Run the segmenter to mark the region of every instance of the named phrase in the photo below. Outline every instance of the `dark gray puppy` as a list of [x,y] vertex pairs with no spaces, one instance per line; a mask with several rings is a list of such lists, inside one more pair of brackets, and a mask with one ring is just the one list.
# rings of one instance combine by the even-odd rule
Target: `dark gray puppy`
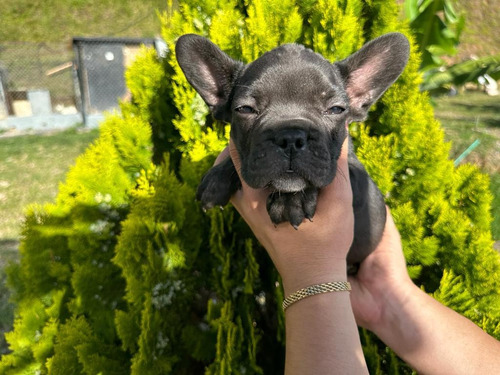
[[[409,43],[402,34],[391,32],[368,43],[350,57],[332,64],[321,56],[300,45],[288,44],[276,48],[247,65],[232,59],[206,38],[191,34],[180,37],[176,46],[177,59],[187,79],[205,101],[216,119],[231,123],[231,135],[241,159],[241,174],[246,183],[253,188],[269,188],[271,192],[267,201],[267,209],[273,223],[289,222],[296,228],[305,220],[314,217],[319,189],[331,183],[336,174],[341,147],[347,134],[346,123],[364,120],[370,107],[400,75],[408,61]],[[350,265],[360,263],[377,245],[384,229],[386,214],[383,196],[355,155],[350,141],[349,156],[349,170],[354,199],[355,235],[347,260]],[[204,208],[227,204],[231,195],[242,185],[231,159],[227,158],[224,162],[210,169],[199,186],[197,196]]]

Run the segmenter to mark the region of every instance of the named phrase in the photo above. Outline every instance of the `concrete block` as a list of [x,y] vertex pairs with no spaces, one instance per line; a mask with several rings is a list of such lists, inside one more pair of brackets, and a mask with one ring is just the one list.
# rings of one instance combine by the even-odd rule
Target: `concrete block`
[[50,96],[50,91],[41,89],[39,90],[29,90],[27,93],[28,100],[31,104],[32,116],[43,115],[48,115],[52,113],[52,108]]

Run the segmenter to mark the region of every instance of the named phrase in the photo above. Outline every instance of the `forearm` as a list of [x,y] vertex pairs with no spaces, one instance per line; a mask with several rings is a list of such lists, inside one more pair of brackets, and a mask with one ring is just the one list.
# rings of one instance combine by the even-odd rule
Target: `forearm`
[[349,295],[347,291],[319,294],[305,298],[290,305],[286,311],[286,362],[285,371],[287,375],[303,374],[368,374],[367,368],[363,354],[356,323],[352,311]]
[[383,314],[382,323],[372,330],[404,360],[420,374],[453,374],[457,375],[488,374],[500,374],[500,343],[483,331],[473,323],[459,314],[441,304],[415,286],[411,285],[388,294]]

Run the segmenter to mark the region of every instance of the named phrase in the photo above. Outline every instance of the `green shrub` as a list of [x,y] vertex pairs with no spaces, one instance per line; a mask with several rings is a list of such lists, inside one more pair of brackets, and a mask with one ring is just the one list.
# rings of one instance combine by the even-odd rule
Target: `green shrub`
[[[280,308],[283,295],[277,270],[232,207],[203,213],[194,199],[195,186],[228,140],[229,126],[213,121],[201,99],[188,84],[176,62],[173,52],[161,62],[152,51],[146,50],[126,75],[134,102],[122,104],[122,115],[112,115],[102,124],[100,138],[77,160],[53,205],[32,207],[25,220],[20,265],[9,270],[17,310],[14,330],[6,336],[13,353],[1,358],[0,374],[199,374],[278,374],[284,370],[284,318]],[[489,207],[491,200],[487,178],[471,165],[455,169],[448,159],[448,147],[425,94],[420,93],[419,55],[414,52],[404,73],[372,111],[366,123],[351,126],[359,156],[381,188],[401,232],[409,270],[415,282],[438,299],[468,317],[490,333],[500,338],[499,258],[492,248]],[[190,1],[181,2],[179,10],[163,16],[163,35],[172,52],[177,37],[189,31],[208,36],[234,57],[248,62],[278,44],[297,41],[317,50],[332,60],[343,58],[374,37],[389,31],[402,31],[412,40],[406,24],[399,21],[397,5],[390,0],[301,1],[299,6],[290,0],[218,1]],[[360,331],[371,374],[411,374],[411,370],[369,332]]]

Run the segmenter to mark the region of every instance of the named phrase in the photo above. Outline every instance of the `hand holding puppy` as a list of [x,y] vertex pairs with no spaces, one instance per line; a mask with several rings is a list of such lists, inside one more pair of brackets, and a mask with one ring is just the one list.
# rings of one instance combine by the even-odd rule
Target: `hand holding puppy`
[[[264,189],[254,189],[248,186],[242,178],[242,188],[235,193],[231,199],[232,203],[248,224],[262,245],[266,248],[282,277],[286,295],[301,288],[314,284],[332,281],[343,281],[347,280],[346,265],[346,257],[353,239],[354,218],[352,207],[352,193],[347,162],[348,142],[346,137],[338,163],[337,175],[332,183],[320,191],[317,209],[313,222],[305,220],[297,231],[287,223],[283,223],[276,226],[271,221],[266,209],[266,202],[269,192]],[[240,170],[240,162],[238,153],[231,140],[229,147],[218,157],[216,164],[230,155],[238,173]]]

